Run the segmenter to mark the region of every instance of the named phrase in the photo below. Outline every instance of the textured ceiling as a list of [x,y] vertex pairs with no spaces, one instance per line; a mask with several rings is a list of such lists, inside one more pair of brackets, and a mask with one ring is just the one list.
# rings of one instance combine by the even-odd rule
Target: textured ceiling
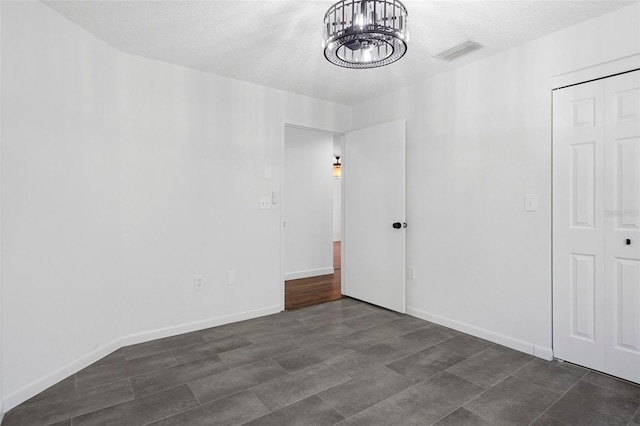
[[[50,7],[121,51],[185,66],[216,74],[344,104],[352,105],[475,60],[492,55],[525,42],[633,3],[625,1],[450,1],[403,0],[408,10],[410,38],[408,52],[400,61],[382,68],[361,70],[343,69],[330,64],[324,58],[321,45],[323,15],[335,1],[274,0],[270,1],[76,1],[45,1]],[[430,56],[470,38],[484,44],[484,48],[450,62],[436,60]]]

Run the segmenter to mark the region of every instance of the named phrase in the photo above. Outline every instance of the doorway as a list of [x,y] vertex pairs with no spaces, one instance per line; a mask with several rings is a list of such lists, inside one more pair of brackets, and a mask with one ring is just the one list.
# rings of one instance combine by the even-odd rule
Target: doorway
[[[405,313],[405,290],[406,194],[406,123],[404,118],[345,133],[341,144],[344,161],[341,180],[341,259],[339,271],[341,294],[398,312]],[[318,200],[331,197],[332,162],[325,160],[331,157],[330,141],[322,145],[308,163],[291,154],[287,141],[307,138],[314,134],[337,134],[333,132],[314,131],[284,124],[282,178],[282,255],[283,279],[282,293],[283,307],[287,308],[285,282],[293,280],[335,274],[335,269],[330,264],[334,245],[331,241],[331,201],[324,203]],[[298,132],[298,138],[288,138],[287,134]],[[291,147],[308,147],[309,144],[292,144]],[[318,175],[322,177],[311,182],[307,178]],[[294,205],[304,213],[295,212]],[[291,170],[298,167],[298,175]],[[336,291],[332,296],[339,298]]]
[[285,125],[283,195],[283,232],[284,308],[290,310],[301,308],[340,299],[342,295],[341,280],[341,179],[334,176],[334,167],[335,157],[340,155],[343,135],[331,132]]

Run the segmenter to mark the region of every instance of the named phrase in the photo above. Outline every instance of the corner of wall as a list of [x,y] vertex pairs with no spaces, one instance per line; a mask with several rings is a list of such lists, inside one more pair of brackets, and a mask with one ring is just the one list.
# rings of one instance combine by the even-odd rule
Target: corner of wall
[[236,322],[255,318],[280,312],[280,306],[271,306],[266,308],[242,312],[235,314],[211,318],[206,320],[198,321],[120,337],[69,363],[64,366],[8,395],[4,400],[0,400],[0,424],[3,415],[5,405],[8,411],[53,385],[74,374],[115,351],[125,346],[147,342],[153,340]]
[[407,306],[406,310],[407,314],[462,332],[475,336],[512,349],[538,357],[547,360],[553,360],[553,352],[551,348],[539,346],[532,342],[525,341],[489,330],[424,311],[413,307]]

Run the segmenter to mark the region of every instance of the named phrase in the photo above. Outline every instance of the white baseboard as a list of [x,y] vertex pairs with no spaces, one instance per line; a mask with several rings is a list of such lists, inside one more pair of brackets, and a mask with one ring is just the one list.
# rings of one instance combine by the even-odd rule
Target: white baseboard
[[309,270],[299,271],[287,273],[284,274],[285,281],[290,280],[306,278],[325,275],[329,275],[334,273],[334,268],[330,267],[328,268],[324,268]]
[[122,347],[180,334],[217,326],[276,313],[281,311],[281,307],[277,305],[264,308],[203,320],[124,336],[116,339],[75,360],[39,379],[6,396],[0,403],[0,423],[4,411],[8,411],[53,385],[74,374]]
[[240,321],[259,317],[276,313],[281,311],[281,307],[277,305],[250,311],[246,311],[236,314],[229,315],[168,327],[145,332],[137,333],[125,336],[119,339],[120,347],[141,343],[162,338],[204,329]]
[[407,314],[444,326],[508,347],[528,354],[548,360],[554,359],[552,349],[535,345],[535,344],[518,339],[465,323],[434,314],[415,308],[407,306],[406,310]]
[[120,348],[118,338],[108,343],[54,371],[39,379],[6,396],[3,401],[6,411],[8,411],[41,392],[102,358]]
[[536,345],[534,345],[534,355],[537,357],[550,361],[554,359],[553,352],[552,348],[543,347]]

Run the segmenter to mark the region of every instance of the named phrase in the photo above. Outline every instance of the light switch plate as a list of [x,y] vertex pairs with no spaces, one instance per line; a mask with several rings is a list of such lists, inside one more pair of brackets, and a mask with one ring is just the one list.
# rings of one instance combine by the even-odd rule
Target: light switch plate
[[415,266],[408,266],[407,269],[407,278],[411,280],[415,280],[416,278],[416,270]]

